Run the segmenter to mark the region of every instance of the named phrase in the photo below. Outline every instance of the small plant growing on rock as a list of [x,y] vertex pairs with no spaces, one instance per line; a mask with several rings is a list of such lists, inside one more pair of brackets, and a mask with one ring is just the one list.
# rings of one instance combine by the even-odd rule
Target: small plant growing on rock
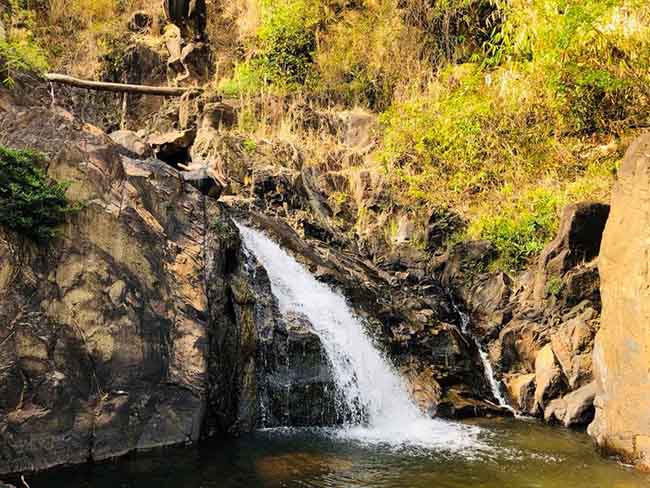
[[56,228],[65,221],[65,215],[79,208],[69,203],[65,195],[67,185],[63,183],[58,183],[50,179],[39,165],[42,156],[34,152],[22,150],[13,150],[0,146],[0,225],[17,232],[37,242],[42,243],[56,236]]
[[563,282],[559,276],[553,276],[548,279],[546,286],[546,291],[547,295],[555,297],[559,296],[562,290],[563,286]]

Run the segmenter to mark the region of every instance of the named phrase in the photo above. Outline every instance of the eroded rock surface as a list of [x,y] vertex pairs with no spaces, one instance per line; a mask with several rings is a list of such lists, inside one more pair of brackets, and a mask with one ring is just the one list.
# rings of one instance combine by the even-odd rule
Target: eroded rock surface
[[605,231],[599,264],[603,305],[603,312],[594,350],[594,370],[598,388],[595,419],[588,430],[602,448],[619,454],[646,469],[650,469],[650,300],[648,270],[648,257],[650,238],[650,134],[646,134],[635,141],[628,150],[619,172],[619,180],[612,194],[612,212]]
[[[40,104],[43,87],[33,80],[20,80],[14,92],[0,91],[1,145],[40,150],[47,156],[47,173],[53,178],[70,182],[68,198],[83,203],[83,209],[71,217],[52,244],[39,247],[4,229],[0,233],[0,474],[114,457],[136,449],[197,441],[198,437],[245,431],[263,425],[332,423],[330,397],[316,393],[331,381],[328,364],[307,322],[280,317],[263,272],[249,255],[244,257],[237,230],[222,206],[185,183],[179,172],[159,159],[134,159],[99,129],[79,122],[70,112]],[[281,387],[289,378],[301,385],[285,400]],[[264,397],[270,406],[268,415],[259,408]]]
[[471,319],[470,326],[473,333],[487,349],[497,377],[503,381],[509,401],[518,411],[574,426],[586,426],[593,416],[593,395],[582,395],[581,411],[567,416],[560,414],[560,402],[575,401],[572,395],[593,381],[592,353],[600,318],[599,275],[597,265],[602,233],[609,214],[609,206],[597,203],[585,202],[568,206],[564,211],[557,236],[544,250],[533,268],[513,278],[501,272],[487,272],[488,265],[497,252],[488,242],[463,242],[437,258],[434,266],[443,283],[453,289],[467,308]]

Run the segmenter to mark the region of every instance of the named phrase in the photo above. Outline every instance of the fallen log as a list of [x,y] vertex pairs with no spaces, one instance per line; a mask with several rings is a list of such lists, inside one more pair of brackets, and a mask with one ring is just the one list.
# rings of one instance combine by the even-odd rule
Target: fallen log
[[45,73],[45,79],[51,82],[64,84],[84,89],[128,93],[143,94],[157,96],[181,96],[191,90],[196,90],[196,88],[152,86],[92,81],[75,78],[67,75],[52,73]]

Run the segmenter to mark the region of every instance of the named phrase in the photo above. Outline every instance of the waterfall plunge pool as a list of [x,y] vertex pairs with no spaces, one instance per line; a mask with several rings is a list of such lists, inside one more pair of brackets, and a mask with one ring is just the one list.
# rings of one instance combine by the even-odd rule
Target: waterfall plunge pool
[[86,488],[255,488],[291,487],[462,488],[632,488],[650,486],[650,476],[641,474],[610,459],[601,458],[586,435],[518,419],[477,420],[463,423],[432,419],[420,412],[409,396],[401,378],[388,360],[366,335],[362,324],[340,294],[321,283],[274,242],[258,231],[239,224],[247,249],[266,269],[281,312],[302,314],[309,320],[326,351],[337,389],[341,394],[341,406],[351,413],[352,425],[328,428],[298,429],[292,428],[264,429],[237,439],[214,441],[193,447],[163,449],[132,455],[115,461],[52,470],[28,476],[27,481],[32,488]]
[[434,488],[633,488],[650,486],[650,477],[599,455],[587,435],[537,423],[513,419],[472,421],[469,425],[478,429],[479,449],[451,450],[424,448],[405,448],[345,439],[326,429],[277,429],[257,432],[237,439],[205,443],[197,447],[160,449],[145,453],[138,453],[115,461],[56,469],[25,477],[32,488],[193,488],[291,488],[295,487]]

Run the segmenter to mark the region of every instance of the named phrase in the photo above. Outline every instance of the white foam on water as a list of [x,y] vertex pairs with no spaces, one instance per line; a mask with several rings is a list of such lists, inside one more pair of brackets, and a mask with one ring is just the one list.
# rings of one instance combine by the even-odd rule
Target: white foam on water
[[257,230],[238,224],[246,248],[254,254],[266,270],[270,279],[273,293],[277,299],[282,313],[301,313],[309,319],[321,341],[332,367],[334,379],[347,411],[352,413],[352,420],[342,427],[326,430],[332,435],[341,439],[358,441],[363,443],[399,446],[407,445],[455,451],[482,447],[477,438],[481,428],[431,418],[422,413],[410,397],[402,379],[384,355],[376,348],[364,330],[363,324],[347,304],[345,298],[327,285],[320,282],[305,268],[273,241]]

